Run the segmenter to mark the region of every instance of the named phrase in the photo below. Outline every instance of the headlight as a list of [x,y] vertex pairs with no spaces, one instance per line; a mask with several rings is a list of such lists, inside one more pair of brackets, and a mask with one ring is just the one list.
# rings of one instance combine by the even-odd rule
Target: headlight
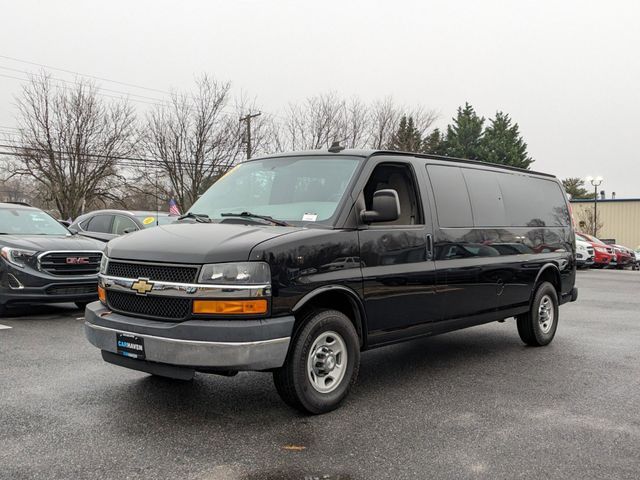
[[271,275],[269,264],[262,262],[239,262],[237,263],[229,263],[209,264],[203,265],[199,279],[199,283],[208,283],[224,285],[257,285],[270,284]]
[[106,274],[108,263],[108,259],[104,253],[102,255],[99,272],[101,274]]
[[17,266],[24,267],[26,261],[35,255],[38,252],[29,250],[19,249],[8,247],[2,247],[0,250],[0,255],[6,260],[10,263]]

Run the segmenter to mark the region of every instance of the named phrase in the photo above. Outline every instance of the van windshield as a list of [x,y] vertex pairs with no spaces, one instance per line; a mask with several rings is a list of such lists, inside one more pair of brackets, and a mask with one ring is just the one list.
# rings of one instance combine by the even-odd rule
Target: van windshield
[[212,219],[226,218],[231,213],[249,212],[255,215],[267,216],[288,222],[324,222],[333,216],[360,161],[358,157],[305,156],[295,157],[271,158],[247,162],[236,166],[211,186],[191,208],[190,212],[207,215]]

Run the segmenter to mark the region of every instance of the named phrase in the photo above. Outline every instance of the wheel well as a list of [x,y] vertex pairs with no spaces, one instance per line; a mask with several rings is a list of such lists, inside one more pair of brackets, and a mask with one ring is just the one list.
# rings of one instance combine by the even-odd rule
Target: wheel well
[[551,267],[546,267],[540,274],[538,278],[536,283],[536,287],[543,282],[549,282],[555,287],[559,300],[561,296],[561,281],[559,272],[557,268]]
[[363,326],[363,313],[360,306],[356,300],[349,294],[343,291],[338,290],[324,292],[317,295],[308,300],[304,305],[294,312],[296,320],[295,322],[294,331],[298,329],[304,319],[311,311],[319,309],[333,309],[339,311],[348,317],[351,321],[356,329],[360,341],[360,345],[363,346],[365,341],[365,334]]

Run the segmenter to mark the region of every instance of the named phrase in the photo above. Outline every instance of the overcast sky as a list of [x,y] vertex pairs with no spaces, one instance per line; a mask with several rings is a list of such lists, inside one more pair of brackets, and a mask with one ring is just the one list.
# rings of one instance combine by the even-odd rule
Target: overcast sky
[[[535,162],[532,168],[562,176],[602,175],[607,196],[614,190],[619,197],[640,197],[640,156],[638,147],[640,100],[640,1],[424,1],[252,1],[246,0],[210,1],[16,1],[1,0],[0,55],[157,89],[190,88],[196,75],[205,72],[232,83],[236,92],[243,91],[255,98],[265,111],[277,114],[286,103],[331,90],[346,96],[357,95],[365,102],[390,95],[399,103],[419,103],[440,113],[439,126],[447,125],[459,105],[468,100],[482,116],[492,116],[497,109],[507,112],[518,122]],[[6,68],[34,71],[38,68],[0,57],[0,128],[15,127],[13,96],[19,91],[20,81],[5,76],[25,77]],[[103,82],[102,87],[157,97],[160,93]],[[58,77],[72,80],[74,76],[52,71]]]

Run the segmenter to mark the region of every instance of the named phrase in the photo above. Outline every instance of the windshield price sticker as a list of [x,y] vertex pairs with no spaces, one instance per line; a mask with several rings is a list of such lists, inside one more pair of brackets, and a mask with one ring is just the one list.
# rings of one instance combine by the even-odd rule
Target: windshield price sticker
[[302,221],[316,221],[317,219],[317,214],[311,213],[304,213],[303,218],[302,216]]
[[146,217],[145,219],[144,217],[143,223],[144,225],[148,225],[154,222],[155,220],[155,218],[153,217]]

